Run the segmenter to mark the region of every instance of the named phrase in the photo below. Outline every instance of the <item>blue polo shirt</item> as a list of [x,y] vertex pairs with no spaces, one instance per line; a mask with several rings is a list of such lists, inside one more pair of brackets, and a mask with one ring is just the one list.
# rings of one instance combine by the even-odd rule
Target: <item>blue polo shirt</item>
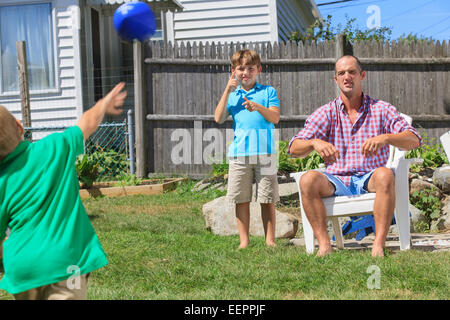
[[228,150],[228,157],[232,157],[249,156],[267,154],[275,154],[274,124],[268,121],[257,111],[250,112],[241,104],[245,102],[243,96],[249,100],[257,103],[267,108],[271,107],[275,107],[279,108],[279,101],[276,90],[273,87],[256,83],[254,87],[247,92],[239,85],[236,90],[230,94],[228,99],[227,110],[233,119],[234,138]]

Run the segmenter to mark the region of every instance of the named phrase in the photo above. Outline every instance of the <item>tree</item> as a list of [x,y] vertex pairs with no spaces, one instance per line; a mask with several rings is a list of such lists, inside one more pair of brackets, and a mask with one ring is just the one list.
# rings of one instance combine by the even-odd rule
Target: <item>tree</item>
[[317,19],[316,21],[307,28],[305,33],[301,33],[300,31],[295,31],[290,34],[290,40],[297,41],[315,41],[334,40],[338,34],[345,34],[348,41],[352,42],[364,40],[373,40],[377,41],[382,40],[390,40],[390,36],[392,32],[390,27],[384,27],[364,30],[354,24],[356,18],[350,18],[346,15],[346,23],[344,27],[340,24],[338,25],[336,29],[332,27],[332,16],[328,15],[326,19],[322,20]]

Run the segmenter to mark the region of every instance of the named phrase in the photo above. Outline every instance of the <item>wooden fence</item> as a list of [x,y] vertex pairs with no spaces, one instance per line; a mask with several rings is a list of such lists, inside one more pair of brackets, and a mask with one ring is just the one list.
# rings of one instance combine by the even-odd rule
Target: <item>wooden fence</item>
[[413,116],[413,125],[430,138],[436,139],[450,128],[450,48],[446,41],[431,43],[361,42],[350,46],[342,36],[336,41],[313,43],[268,43],[182,44],[174,46],[160,42],[140,44],[134,43],[135,75],[135,94],[137,161],[137,175],[144,176],[149,172],[186,174],[194,176],[207,174],[212,169],[204,154],[206,150],[211,151],[213,142],[223,148],[218,157],[225,156],[227,145],[233,138],[231,118],[221,126],[213,121],[214,110],[222,94],[230,75],[230,57],[237,50],[245,47],[256,50],[262,58],[263,70],[258,81],[264,84],[270,84],[277,90],[280,101],[281,122],[276,126],[279,140],[288,140],[301,129],[307,116],[320,106],[334,99],[339,93],[333,80],[335,59],[350,52],[359,57],[367,74],[362,90],[369,96],[390,102],[400,111]]

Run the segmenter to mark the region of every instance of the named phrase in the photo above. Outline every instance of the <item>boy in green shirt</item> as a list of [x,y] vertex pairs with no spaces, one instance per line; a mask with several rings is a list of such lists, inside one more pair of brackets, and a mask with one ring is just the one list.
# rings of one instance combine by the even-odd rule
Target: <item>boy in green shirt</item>
[[92,226],[79,196],[79,184],[75,167],[76,157],[84,152],[84,141],[96,131],[105,114],[119,115],[125,98],[124,83],[119,83],[102,99],[84,113],[76,126],[69,128],[61,133],[54,133],[34,143],[23,141],[24,128],[5,107],[0,106],[0,240],[5,237],[6,228],[10,228],[10,236],[3,242],[3,262],[5,274],[0,283],[0,288],[14,295],[15,299],[86,299],[87,278],[90,272],[108,264],[105,254]]

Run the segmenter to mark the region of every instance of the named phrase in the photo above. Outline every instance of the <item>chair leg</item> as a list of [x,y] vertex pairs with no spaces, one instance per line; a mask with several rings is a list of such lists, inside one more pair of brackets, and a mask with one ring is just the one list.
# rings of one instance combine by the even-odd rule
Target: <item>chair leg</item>
[[400,246],[400,250],[405,250],[410,249],[411,245],[410,225],[409,208],[409,202],[407,196],[409,195],[403,195],[399,192],[397,192],[396,199],[394,214],[398,230]]
[[405,250],[410,249],[411,245],[410,227],[409,208],[404,208],[407,203],[401,205],[397,204],[397,206],[394,212],[397,226],[398,230],[400,246],[400,250]]
[[301,211],[303,231],[306,249],[306,251],[309,255],[313,253],[315,248],[314,237],[314,233],[311,225],[308,220],[304,211],[302,207]]
[[344,244],[343,240],[342,231],[339,222],[339,218],[337,217],[333,217],[331,218],[333,230],[335,236],[336,242],[337,247],[340,249],[344,249]]

